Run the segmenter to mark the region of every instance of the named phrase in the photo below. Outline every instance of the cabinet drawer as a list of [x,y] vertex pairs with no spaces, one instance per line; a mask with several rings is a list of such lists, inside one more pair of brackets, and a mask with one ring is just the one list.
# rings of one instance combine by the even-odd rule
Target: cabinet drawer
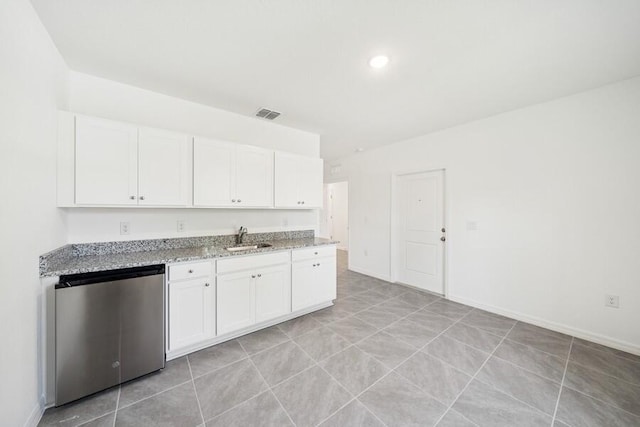
[[204,262],[191,263],[172,265],[169,266],[169,281],[181,280],[201,277],[210,276],[212,272],[212,261],[206,261]]
[[336,257],[336,247],[333,245],[329,245],[327,246],[318,246],[309,248],[294,250],[292,252],[292,261],[295,261],[313,259],[323,257]]
[[282,251],[284,252],[271,253],[260,255],[250,255],[239,257],[233,257],[217,261],[217,273],[222,274],[268,266],[282,264],[290,262],[290,251]]

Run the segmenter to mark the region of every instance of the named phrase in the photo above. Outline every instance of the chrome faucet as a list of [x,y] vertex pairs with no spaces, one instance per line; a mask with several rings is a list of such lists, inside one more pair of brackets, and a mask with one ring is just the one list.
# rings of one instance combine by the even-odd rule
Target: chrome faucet
[[236,243],[238,244],[242,244],[244,236],[247,234],[247,228],[242,226],[241,226],[239,230],[238,234],[236,237]]

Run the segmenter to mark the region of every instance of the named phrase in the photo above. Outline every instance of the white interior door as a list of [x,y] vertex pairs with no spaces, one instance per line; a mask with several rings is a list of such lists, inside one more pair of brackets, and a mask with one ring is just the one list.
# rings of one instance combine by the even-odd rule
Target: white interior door
[[443,189],[444,179],[444,171],[437,171],[409,175],[399,176],[397,183],[398,235],[397,264],[398,281],[413,286],[440,294],[444,293],[443,269],[444,263],[444,243],[441,239],[444,235],[444,193]]

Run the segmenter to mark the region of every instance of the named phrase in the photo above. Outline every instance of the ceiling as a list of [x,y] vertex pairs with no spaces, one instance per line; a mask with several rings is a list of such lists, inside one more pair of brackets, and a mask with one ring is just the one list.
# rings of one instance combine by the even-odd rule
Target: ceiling
[[[634,0],[400,0],[247,0],[225,1],[191,0],[35,0],[31,1],[71,69],[251,116],[260,106],[283,112],[275,122],[321,134],[321,152],[325,160],[351,154],[358,148],[367,149],[640,75],[640,1]],[[381,52],[392,58],[387,68],[377,71],[368,66],[368,59]]]

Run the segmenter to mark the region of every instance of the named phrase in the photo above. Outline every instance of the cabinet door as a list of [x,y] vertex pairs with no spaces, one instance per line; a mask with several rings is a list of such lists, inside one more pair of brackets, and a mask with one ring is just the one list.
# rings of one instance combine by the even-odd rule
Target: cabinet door
[[137,205],[137,127],[116,122],[79,116],[76,119],[76,150],[75,203],[81,205]]
[[299,160],[300,156],[296,156],[277,153],[275,155],[275,207],[301,207],[300,200],[298,196],[298,182]]
[[190,166],[191,160],[191,152],[189,139],[187,135],[154,129],[140,128],[139,132],[138,149],[138,195],[139,205],[172,206],[185,206],[190,204],[191,170]]
[[337,295],[337,280],[336,257],[324,258],[319,259],[315,262],[317,279],[316,287],[314,290],[314,300],[320,303],[336,299]]
[[223,275],[217,277],[217,333],[220,335],[250,326],[255,323],[255,277],[255,273],[251,272],[242,272]]
[[208,279],[202,279],[169,283],[169,350],[171,351],[215,337],[215,294],[214,287]]
[[298,197],[302,202],[302,207],[307,208],[321,208],[323,196],[323,163],[322,159],[302,157],[299,164],[298,185]]
[[276,266],[258,269],[256,273],[256,283],[255,287],[256,297],[256,322],[266,321],[286,314],[291,312],[291,274],[289,265]]
[[239,206],[246,207],[273,207],[273,151],[263,149],[249,146],[238,145],[236,149],[236,197]]
[[292,264],[292,310],[294,311],[309,307],[319,302],[316,295],[317,277],[315,263],[315,261],[300,261]]
[[193,205],[198,206],[209,206],[214,207],[237,206],[237,202],[232,202],[235,198],[235,162],[236,144],[222,141],[204,139],[195,137],[193,148]]

